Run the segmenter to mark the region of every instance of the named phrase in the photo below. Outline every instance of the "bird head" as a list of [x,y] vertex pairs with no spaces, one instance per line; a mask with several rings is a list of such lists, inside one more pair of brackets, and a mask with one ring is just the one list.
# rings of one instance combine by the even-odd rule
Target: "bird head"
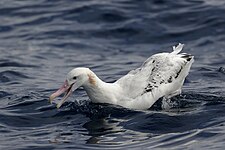
[[67,74],[66,79],[64,83],[57,91],[52,94],[49,98],[50,103],[57,97],[64,93],[65,93],[64,97],[61,100],[57,105],[57,108],[60,108],[61,106],[72,93],[74,91],[80,87],[81,87],[87,84],[95,84],[95,80],[92,73],[89,68],[76,68],[72,70]]

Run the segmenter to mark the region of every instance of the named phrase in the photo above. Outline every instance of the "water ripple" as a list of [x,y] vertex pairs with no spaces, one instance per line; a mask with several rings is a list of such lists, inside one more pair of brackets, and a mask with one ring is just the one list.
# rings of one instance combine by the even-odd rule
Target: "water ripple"
[[0,72],[0,82],[8,82],[18,80],[20,78],[27,78],[25,79],[30,78],[28,76],[24,75],[24,74],[17,71],[6,70],[8,71],[4,71]]
[[[224,114],[225,98],[224,89],[225,85],[224,66],[225,59],[224,49],[225,31],[224,24],[225,4],[223,0],[191,0],[177,1],[155,0],[110,0],[106,1],[96,0],[78,0],[74,1],[64,0],[44,0],[34,1],[26,0],[20,1],[0,0],[0,46],[0,109],[0,144],[2,149],[153,149],[224,149]],[[48,96],[62,84],[68,71],[75,67],[89,67],[102,79],[108,82],[113,82],[131,70],[137,68],[151,55],[159,52],[172,50],[171,46],[180,42],[185,44],[185,52],[195,55],[195,61],[185,82],[182,94],[172,98],[168,109],[162,108],[163,102],[160,98],[149,110],[143,111],[131,110],[112,105],[91,103],[83,90],[77,90],[60,109],[56,109],[55,104],[49,104]]]

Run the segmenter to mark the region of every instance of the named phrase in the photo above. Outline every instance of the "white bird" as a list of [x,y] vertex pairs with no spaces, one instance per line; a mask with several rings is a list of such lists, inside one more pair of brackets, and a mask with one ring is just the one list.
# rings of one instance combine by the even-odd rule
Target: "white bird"
[[170,98],[181,93],[181,89],[185,79],[189,72],[191,66],[194,60],[194,56],[184,53],[179,54],[183,48],[184,44],[179,44],[177,47],[173,46],[173,52],[169,53],[162,53],[156,54],[150,57],[143,63],[141,67],[131,71],[126,75],[119,79],[113,83],[107,83],[98,78],[95,73],[88,68],[76,68],[70,71],[67,76],[66,80],[62,87],[57,91],[51,95],[49,99],[51,103],[58,96],[65,92],[67,92],[62,99],[57,105],[57,108],[59,108],[71,94],[75,90],[80,87],[83,87],[92,102],[97,103],[108,103],[121,106],[126,108],[133,109],[142,109],[142,110],[150,108],[158,99],[162,97],[166,98]]

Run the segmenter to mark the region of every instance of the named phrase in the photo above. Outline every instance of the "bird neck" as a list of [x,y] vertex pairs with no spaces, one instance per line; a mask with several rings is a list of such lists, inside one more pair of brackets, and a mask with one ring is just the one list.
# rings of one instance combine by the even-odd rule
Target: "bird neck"
[[107,103],[116,104],[117,98],[116,98],[118,94],[119,90],[119,88],[117,84],[113,83],[107,83],[103,81],[99,78],[93,72],[90,74],[88,74],[88,78],[89,78],[88,84],[87,84],[83,86],[88,95],[92,102],[99,103]]

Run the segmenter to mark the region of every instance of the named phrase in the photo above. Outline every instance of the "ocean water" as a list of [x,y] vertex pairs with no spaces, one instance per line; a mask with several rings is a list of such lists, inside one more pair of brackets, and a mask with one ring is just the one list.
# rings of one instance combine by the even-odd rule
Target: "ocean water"
[[[14,150],[89,149],[224,149],[225,133],[225,19],[225,0],[184,0],[180,1],[164,0],[60,0],[0,0],[0,149]],[[58,111],[54,104],[48,104],[48,96],[63,84],[68,71],[76,67],[90,67],[103,81],[112,82],[123,76],[129,71],[138,67],[150,56],[159,52],[168,52],[172,50],[171,46],[175,45],[180,42],[185,44],[184,51],[195,55],[195,61],[183,87],[182,94],[173,98],[170,109],[163,109],[159,100],[151,109],[144,111],[136,111],[122,108],[117,106],[92,104],[83,90],[77,90]]]

